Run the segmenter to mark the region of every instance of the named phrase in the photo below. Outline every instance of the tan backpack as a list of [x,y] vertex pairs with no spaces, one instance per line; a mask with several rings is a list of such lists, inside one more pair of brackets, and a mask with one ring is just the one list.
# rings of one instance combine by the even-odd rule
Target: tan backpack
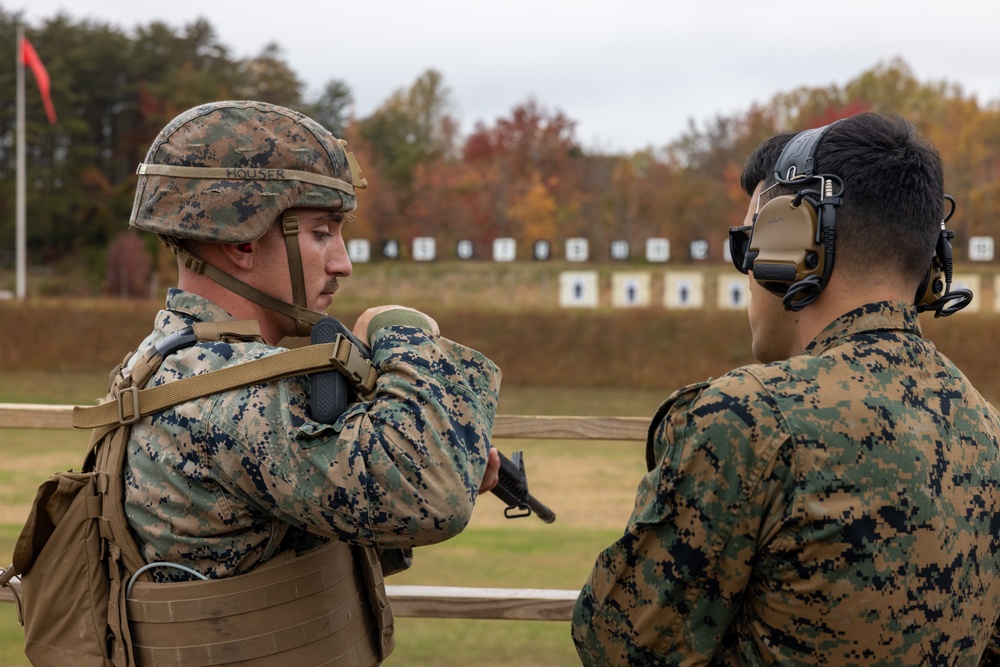
[[[26,523],[15,545],[12,565],[0,574],[0,584],[15,591],[19,620],[25,627],[25,652],[35,667],[131,667],[136,664],[125,609],[125,588],[130,576],[145,564],[130,533],[124,512],[122,474],[125,450],[134,423],[141,418],[192,399],[241,387],[298,375],[335,370],[347,377],[363,395],[373,391],[376,371],[343,335],[331,343],[315,344],[154,387],[142,388],[164,360],[174,350],[202,341],[246,341],[260,337],[256,321],[200,324],[168,337],[137,360],[128,355],[112,375],[111,388],[105,400],[97,406],[73,408],[74,427],[94,429],[81,471],[57,472],[40,486]],[[12,584],[13,576],[20,575],[21,596]]]

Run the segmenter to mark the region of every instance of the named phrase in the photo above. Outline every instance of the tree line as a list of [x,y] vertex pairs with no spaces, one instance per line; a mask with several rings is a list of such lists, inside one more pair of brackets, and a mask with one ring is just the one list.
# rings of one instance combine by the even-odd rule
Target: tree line
[[[413,237],[433,235],[444,248],[464,238],[484,246],[500,236],[519,239],[518,257],[529,256],[534,240],[584,236],[601,247],[618,238],[638,246],[648,237],[667,237],[680,248],[697,239],[722,237],[727,226],[741,223],[748,202],[737,181],[746,157],[759,142],[777,132],[817,126],[860,111],[897,112],[912,120],[942,150],[948,191],[960,205],[950,224],[962,238],[991,234],[1000,190],[1000,106],[996,100],[982,102],[955,83],[919,81],[901,58],[879,63],[843,85],[798,88],[741,111],[696,122],[671,143],[626,154],[608,154],[586,149],[578,139],[572,117],[535,99],[519,100],[504,117],[480,121],[464,136],[453,113],[452,94],[440,72],[429,70],[393,93],[368,117],[352,114],[352,94],[347,81],[332,77],[315,98],[305,98],[304,83],[284,60],[280,46],[272,43],[250,58],[236,58],[205,19],[176,28],[157,21],[126,31],[111,24],[61,15],[27,26],[22,14],[0,11],[0,35],[12,62],[19,23],[47,66],[59,122],[49,125],[29,72],[27,77],[28,237],[30,264],[83,260],[93,288],[124,294],[122,263],[156,244],[123,237],[134,197],[135,169],[159,130],[175,115],[197,104],[220,99],[259,99],[300,110],[349,141],[371,186],[361,194],[350,234],[373,240],[397,238],[405,249]],[[0,67],[0,86],[11,92],[0,103],[0,270],[14,263],[15,68]],[[713,244],[713,259],[722,260],[721,244]]]

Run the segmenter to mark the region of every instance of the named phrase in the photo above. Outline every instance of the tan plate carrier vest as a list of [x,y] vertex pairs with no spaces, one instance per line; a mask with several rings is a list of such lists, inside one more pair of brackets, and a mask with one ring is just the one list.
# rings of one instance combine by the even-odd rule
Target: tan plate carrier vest
[[[384,586],[382,571],[374,549],[333,541],[306,552],[284,551],[249,573],[227,578],[176,583],[152,583],[145,572],[129,587],[128,577],[146,564],[130,532],[124,512],[123,462],[132,424],[144,416],[193,399],[234,388],[334,368],[350,377],[363,378],[356,386],[362,395],[373,392],[376,376],[374,367],[355,368],[350,342],[340,336],[335,342],[308,346],[150,388],[142,389],[166,356],[156,348],[116,370],[108,398],[98,406],[74,409],[74,427],[96,429],[90,442],[96,447],[97,469],[108,471],[101,533],[107,540],[112,583],[109,625],[113,633],[112,660],[119,667],[192,667],[224,665],[293,667],[378,665],[393,649],[393,617]],[[260,339],[256,321],[195,324],[193,333],[197,341],[236,341]]]

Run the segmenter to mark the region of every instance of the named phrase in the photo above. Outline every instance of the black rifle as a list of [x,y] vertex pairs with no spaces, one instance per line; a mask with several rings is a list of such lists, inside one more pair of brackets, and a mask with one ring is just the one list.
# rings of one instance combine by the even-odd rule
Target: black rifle
[[[522,453],[516,450],[509,459],[499,451],[500,463],[498,483],[492,490],[507,506],[503,512],[508,519],[529,516],[533,512],[546,523],[553,523],[556,514],[529,493]],[[343,374],[335,370],[310,374],[310,415],[313,420],[322,423],[334,423],[357,398]],[[311,338],[313,344],[334,342],[339,334],[350,341],[366,359],[370,359],[370,351],[338,320],[332,317],[323,317],[313,328]]]

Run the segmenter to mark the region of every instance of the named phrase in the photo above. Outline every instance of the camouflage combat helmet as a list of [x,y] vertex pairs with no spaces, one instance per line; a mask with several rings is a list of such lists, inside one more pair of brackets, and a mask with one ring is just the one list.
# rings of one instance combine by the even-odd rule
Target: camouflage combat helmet
[[[299,206],[349,212],[356,208],[355,189],[367,186],[353,155],[344,150],[345,143],[307,116],[286,108],[257,101],[223,101],[198,106],[177,116],[157,136],[137,172],[139,176],[130,225],[158,234],[185,262],[187,267],[202,273],[231,290],[266,307],[291,316],[297,323],[298,335],[306,335],[321,315],[307,308],[297,236],[297,219],[286,211]],[[197,258],[182,246],[183,239],[222,243],[244,243],[259,239],[280,218],[284,227],[295,304],[287,304],[257,290]]]

